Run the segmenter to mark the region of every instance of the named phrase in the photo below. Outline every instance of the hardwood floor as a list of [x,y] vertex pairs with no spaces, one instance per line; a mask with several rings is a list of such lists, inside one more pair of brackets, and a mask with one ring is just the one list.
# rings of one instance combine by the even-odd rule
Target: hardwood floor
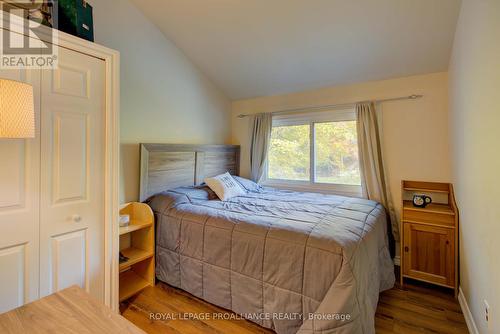
[[[122,305],[121,310],[123,316],[148,333],[194,333],[274,333],[244,319],[217,319],[211,318],[203,319],[203,315],[221,312],[228,317],[235,314],[205,302],[183,291],[171,287],[163,283],[159,283],[154,287],[148,288]],[[468,333],[464,318],[457,300],[450,294],[441,289],[419,284],[406,285],[404,291],[398,286],[381,294],[376,315],[376,333],[381,334],[395,333],[402,334],[425,333],[440,334],[455,334]]]
[[[222,312],[229,315],[233,313],[203,301],[181,290],[173,288],[163,283],[159,282],[155,287],[149,287],[145,289],[138,295],[128,300],[128,303],[123,303],[120,308],[123,316],[140,328],[151,334],[177,334],[181,333],[198,334],[213,333],[211,334],[232,333],[250,334],[259,333],[274,333],[273,331],[267,330],[251,322],[243,319],[231,320],[218,319],[210,318],[205,320],[197,319],[193,319],[187,320],[183,318],[185,313],[201,315],[208,313],[212,314]],[[151,315],[160,317],[167,316],[162,319],[150,319]]]
[[419,333],[468,334],[469,332],[458,301],[453,295],[453,290],[431,286],[424,283],[413,282],[401,289],[398,283],[393,289],[384,292],[380,295],[375,322],[377,334],[384,334],[395,333],[408,334]]

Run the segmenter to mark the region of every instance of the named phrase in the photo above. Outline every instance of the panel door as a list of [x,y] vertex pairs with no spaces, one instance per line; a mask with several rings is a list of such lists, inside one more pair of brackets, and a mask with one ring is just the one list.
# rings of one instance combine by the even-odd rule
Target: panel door
[[22,305],[38,298],[39,292],[38,249],[39,181],[40,121],[40,70],[13,70],[0,70],[0,78],[15,80],[29,83],[33,85],[36,120],[36,134],[34,139],[0,139],[0,282],[0,313]]
[[454,229],[409,223],[404,223],[404,265],[403,272],[406,276],[420,279],[439,284],[454,287]]
[[100,300],[104,301],[104,181],[105,63],[99,59],[66,49],[59,48],[59,68],[52,70],[43,70],[41,79],[42,87],[41,181],[40,270],[40,295],[44,296],[76,284],[92,294]]

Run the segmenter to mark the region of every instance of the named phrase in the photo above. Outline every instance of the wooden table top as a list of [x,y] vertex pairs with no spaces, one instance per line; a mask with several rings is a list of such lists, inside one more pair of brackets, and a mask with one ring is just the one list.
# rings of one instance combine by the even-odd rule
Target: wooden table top
[[146,334],[143,331],[117,313],[115,313],[110,309],[77,286],[74,286],[15,309],[0,315],[0,333],[72,333],[76,334],[95,333],[119,333]]

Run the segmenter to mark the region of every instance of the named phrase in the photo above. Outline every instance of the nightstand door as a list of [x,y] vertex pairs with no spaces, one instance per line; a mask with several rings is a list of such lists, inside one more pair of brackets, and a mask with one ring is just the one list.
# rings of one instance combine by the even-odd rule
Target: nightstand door
[[434,226],[410,223],[404,223],[404,243],[403,247],[404,257],[403,274],[408,277],[419,279],[438,284],[453,287],[454,283],[454,229]]

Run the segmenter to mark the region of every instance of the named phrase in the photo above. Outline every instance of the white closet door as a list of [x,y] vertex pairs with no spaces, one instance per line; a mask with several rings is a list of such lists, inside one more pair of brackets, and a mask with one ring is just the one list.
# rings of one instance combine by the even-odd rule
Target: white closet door
[[36,137],[32,139],[0,139],[0,313],[22,305],[38,298],[39,290],[38,275],[38,240],[39,190],[39,160],[40,138],[39,132],[40,124],[40,70],[0,70],[0,78],[15,80],[29,83],[33,85],[35,102],[36,124]]
[[85,289],[100,300],[104,301],[104,192],[104,164],[105,84],[105,61],[67,49],[59,48],[59,65],[56,70],[42,70],[41,162],[40,249],[40,291],[41,297],[75,284]]

